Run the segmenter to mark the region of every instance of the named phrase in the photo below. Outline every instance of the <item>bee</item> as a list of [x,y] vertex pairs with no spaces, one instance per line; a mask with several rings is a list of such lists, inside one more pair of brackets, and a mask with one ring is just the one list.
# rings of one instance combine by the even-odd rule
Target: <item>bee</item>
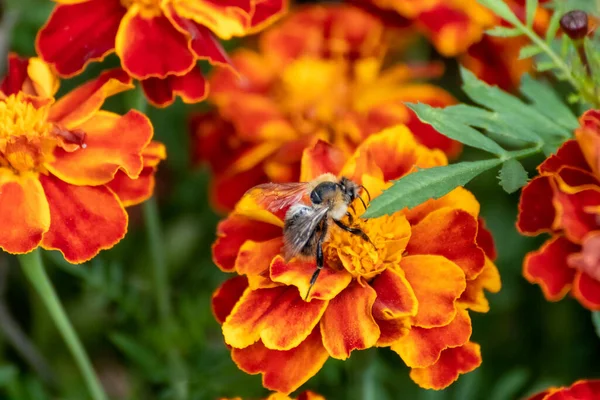
[[[356,213],[353,205],[354,199],[359,199],[366,210],[366,205],[359,193],[360,189],[364,190],[370,200],[370,195],[364,186],[360,185],[345,177],[338,179],[332,173],[326,173],[309,182],[289,183],[270,183],[262,184],[250,189],[249,193],[259,205],[276,214],[287,208],[284,219],[282,252],[286,261],[294,257],[307,258],[316,258],[316,268],[310,280],[309,287],[305,297],[307,299],[324,265],[323,244],[327,239],[331,223],[351,234],[356,235],[374,246],[373,242],[360,228],[352,227],[354,219],[349,209]],[[344,216],[348,217],[349,225],[341,221]]]

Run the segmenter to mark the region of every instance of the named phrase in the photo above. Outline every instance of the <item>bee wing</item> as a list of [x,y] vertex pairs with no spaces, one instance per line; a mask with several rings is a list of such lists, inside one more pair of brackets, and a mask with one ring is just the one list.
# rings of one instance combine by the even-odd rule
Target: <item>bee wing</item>
[[290,208],[286,215],[284,231],[284,241],[283,252],[287,260],[300,253],[310,240],[312,240],[319,223],[326,217],[329,210],[327,206],[312,207],[301,204],[296,204]]
[[308,182],[296,182],[294,183],[269,183],[257,185],[248,191],[247,194],[254,199],[256,203],[262,206],[269,211],[273,213],[276,213],[295,204],[302,202],[302,198],[306,195],[308,195]]

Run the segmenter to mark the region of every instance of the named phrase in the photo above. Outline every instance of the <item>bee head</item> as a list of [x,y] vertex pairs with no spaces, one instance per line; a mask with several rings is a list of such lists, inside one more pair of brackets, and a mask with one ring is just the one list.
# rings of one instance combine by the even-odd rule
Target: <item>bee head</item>
[[360,199],[366,210],[366,206],[363,200],[359,195],[359,191],[361,188],[366,192],[368,196],[370,202],[370,195],[362,185],[359,185],[346,177],[342,177],[339,181],[338,184],[348,204],[352,203],[356,198]]

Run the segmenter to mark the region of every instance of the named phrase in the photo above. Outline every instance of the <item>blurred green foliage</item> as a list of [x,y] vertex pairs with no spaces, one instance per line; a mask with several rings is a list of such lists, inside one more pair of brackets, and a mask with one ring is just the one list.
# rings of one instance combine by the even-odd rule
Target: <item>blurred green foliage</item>
[[[120,244],[84,265],[74,266],[65,262],[57,252],[43,252],[47,268],[70,317],[111,397],[115,399],[175,399],[166,355],[174,349],[182,357],[185,370],[176,386],[190,399],[214,399],[221,396],[257,398],[268,393],[262,388],[260,376],[250,376],[238,370],[232,361],[210,307],[211,294],[227,276],[216,268],[211,261],[211,246],[219,217],[210,208],[207,201],[208,172],[191,166],[187,123],[191,112],[203,109],[208,105],[187,106],[179,102],[166,109],[149,109],[148,113],[155,126],[156,138],[168,146],[168,159],[159,168],[157,194],[168,262],[172,307],[172,330],[167,334],[160,330],[155,302],[150,255],[140,206],[130,209],[129,234]],[[479,369],[462,377],[447,390],[438,392],[419,389],[409,378],[407,368],[396,354],[386,348],[353,353],[346,362],[330,359],[322,370],[303,387],[320,393],[331,399],[501,400],[518,398],[551,385],[565,385],[581,378],[600,377],[600,340],[596,335],[590,314],[570,297],[556,304],[545,301],[539,288],[526,282],[521,275],[521,264],[525,253],[539,246],[544,238],[523,238],[515,230],[518,194],[506,195],[498,185],[493,172],[479,177],[468,186],[482,203],[482,213],[495,237],[499,256],[497,261],[503,280],[503,289],[498,295],[490,295],[491,311],[486,314],[473,314],[473,340],[481,344],[484,363]],[[0,397],[14,400],[85,399],[87,394],[71,356],[35,294],[25,281],[14,257],[1,254],[0,265],[3,293],[0,299],[39,353],[51,371],[44,381],[0,332]],[[8,0],[6,5],[18,13],[12,36],[12,50],[22,55],[34,55],[34,40],[37,29],[43,24],[53,4],[46,0]],[[82,75],[63,83],[61,92],[98,75],[103,69],[118,65],[118,60],[112,55],[103,64],[91,64]],[[446,60],[447,72],[439,83],[461,98],[457,69],[453,60]],[[127,93],[109,100],[108,108],[118,111],[128,110],[134,99]],[[525,162],[530,177],[540,159]],[[463,154],[463,159],[477,158],[474,151]]]

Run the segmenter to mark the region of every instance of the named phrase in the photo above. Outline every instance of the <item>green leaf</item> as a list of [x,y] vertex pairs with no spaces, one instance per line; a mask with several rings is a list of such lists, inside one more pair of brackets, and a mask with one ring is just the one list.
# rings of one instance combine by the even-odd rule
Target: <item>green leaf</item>
[[526,24],[528,27],[532,27],[533,25],[534,20],[536,11],[538,6],[538,0],[527,0],[526,5]]
[[519,393],[525,386],[531,374],[528,370],[522,367],[518,367],[511,370],[500,376],[495,385],[491,388],[488,399],[492,400],[499,400],[519,398]]
[[569,108],[556,93],[556,92],[546,85],[544,85],[527,74],[522,77],[520,91],[527,99],[531,101],[531,106],[546,116],[562,126],[569,131],[576,129],[579,125],[577,118]]
[[440,198],[457,187],[465,185],[474,178],[484,172],[501,164],[503,160],[497,159],[469,162],[463,162],[456,164],[419,170],[395,181],[393,185],[372,201],[369,207],[362,217],[371,218],[393,213],[406,207],[412,208],[432,198]]
[[600,311],[595,311],[593,312],[592,313],[592,321],[594,325],[597,336],[600,338]]
[[142,372],[151,380],[155,382],[159,382],[164,380],[164,371],[165,367],[163,362],[157,357],[155,352],[145,347],[136,339],[124,334],[118,333],[113,333],[108,336],[113,343],[113,344],[121,350],[126,357],[139,367]]
[[560,19],[564,13],[557,8],[553,14],[549,22],[545,38],[547,43],[551,43],[555,38],[559,28],[560,24]]
[[525,59],[533,57],[542,53],[544,51],[539,46],[533,44],[522,47],[519,53],[519,59]]
[[15,366],[11,365],[5,365],[0,367],[0,387],[4,387],[10,383],[18,377],[18,370]]
[[444,109],[432,107],[428,105],[420,103],[416,104],[407,103],[406,105],[415,112],[420,120],[431,125],[437,130],[450,138],[458,141],[466,145],[484,150],[497,155],[504,155],[506,151],[495,142],[484,135],[480,132],[463,124],[458,121],[444,117]]
[[478,0],[479,3],[493,11],[497,15],[508,22],[512,24],[517,26],[521,24],[519,20],[508,6],[503,0]]
[[522,31],[516,28],[510,28],[499,26],[497,26],[493,28],[486,31],[485,33],[491,36],[508,38],[506,37],[516,37],[524,34],[523,33]]
[[499,179],[501,187],[508,193],[514,193],[522,187],[526,185],[528,180],[528,176],[526,171],[520,162],[515,159],[508,159],[502,166],[499,173]]
[[550,61],[546,61],[548,62],[540,62],[536,63],[535,67],[538,72],[544,72],[549,71],[556,68],[557,67],[555,63]]

